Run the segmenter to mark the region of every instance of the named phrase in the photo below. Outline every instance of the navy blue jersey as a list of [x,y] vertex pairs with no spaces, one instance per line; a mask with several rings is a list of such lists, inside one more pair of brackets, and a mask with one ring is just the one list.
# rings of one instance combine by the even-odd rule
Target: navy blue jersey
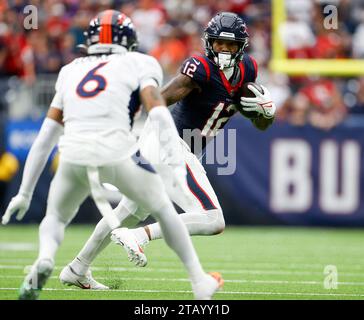
[[206,143],[216,135],[219,129],[223,128],[226,123],[236,112],[235,104],[239,103],[240,96],[239,94],[242,84],[248,82],[255,82],[257,75],[257,65],[254,59],[245,53],[243,59],[236,67],[233,75],[229,82],[222,71],[208,57],[201,55],[196,55],[191,57],[184,61],[180,71],[181,73],[190,77],[198,84],[199,88],[195,89],[182,100],[178,102],[172,112],[173,117],[180,136],[190,145],[192,152],[194,152],[194,144],[190,137],[191,130],[193,130],[193,136],[201,135],[197,138],[202,142],[202,149],[205,147]]

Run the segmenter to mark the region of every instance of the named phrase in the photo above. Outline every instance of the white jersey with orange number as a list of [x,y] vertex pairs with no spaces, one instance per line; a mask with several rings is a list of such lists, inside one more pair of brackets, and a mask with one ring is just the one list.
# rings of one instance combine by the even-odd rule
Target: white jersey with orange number
[[137,150],[136,137],[130,132],[134,116],[140,107],[139,92],[148,85],[160,86],[162,82],[162,71],[160,65],[153,57],[135,52],[124,52],[126,53],[78,58],[61,69],[56,84],[56,94],[50,106],[63,110],[64,123],[65,127],[64,135],[60,138],[59,147],[61,156],[65,161],[82,165],[100,166],[117,162],[130,156]]

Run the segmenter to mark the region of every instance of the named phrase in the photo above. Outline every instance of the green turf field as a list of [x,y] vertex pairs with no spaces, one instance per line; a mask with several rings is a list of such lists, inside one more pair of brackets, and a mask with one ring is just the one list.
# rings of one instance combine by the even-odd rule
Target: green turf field
[[[364,230],[358,229],[271,228],[261,228],[245,227],[243,228],[227,228],[223,235],[204,237],[194,237],[193,240],[204,267],[208,271],[220,271],[225,279],[224,290],[216,294],[214,299],[364,299]],[[94,265],[93,272],[96,279],[112,287],[111,291],[89,291],[61,285],[57,277],[62,267],[74,257],[94,227],[93,226],[72,226],[67,229],[65,240],[58,254],[54,273],[41,295],[42,299],[192,299],[191,289],[185,271],[177,258],[161,239],[153,242],[145,249],[149,260],[146,268],[136,268],[127,261],[125,253],[122,248],[112,244],[99,256]],[[37,226],[0,226],[0,299],[16,299],[18,290],[24,276],[23,268],[32,263],[37,254]],[[338,289],[324,289],[324,268],[328,265],[335,265],[338,272]]]

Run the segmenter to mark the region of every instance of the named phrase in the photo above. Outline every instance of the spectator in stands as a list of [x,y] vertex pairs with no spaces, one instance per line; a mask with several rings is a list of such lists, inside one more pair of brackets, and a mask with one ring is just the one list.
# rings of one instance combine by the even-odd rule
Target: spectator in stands
[[159,35],[160,39],[159,42],[149,53],[157,59],[166,73],[170,75],[176,74],[181,64],[186,57],[187,51],[185,44],[177,38],[176,29],[169,25],[165,24],[159,30]]
[[350,113],[353,114],[359,114],[364,115],[364,76],[363,76],[358,79],[358,89],[356,95],[356,101],[353,107],[350,108]]
[[297,96],[290,97],[284,102],[277,112],[277,120],[287,122],[295,126],[304,126],[307,122],[307,117],[309,110],[309,105],[306,100],[304,96],[300,95],[295,95]]
[[190,56],[196,54],[202,54],[204,53],[204,49],[202,37],[201,38],[202,31],[198,24],[194,22],[189,21],[184,25],[183,30],[186,35],[185,40],[187,52],[187,56]]
[[160,5],[158,1],[152,0],[138,0],[138,6],[134,12],[132,13],[131,18],[137,29],[139,31],[138,35],[139,43],[140,41],[139,49],[144,52],[148,52],[156,46],[158,42],[158,31],[160,27],[164,24],[165,20],[163,9]]
[[292,13],[292,14],[288,16],[287,20],[280,28],[280,35],[288,54],[288,57],[293,59],[296,58],[311,58],[313,55],[313,48],[316,42],[315,36],[308,23],[302,20],[298,19],[296,15]]
[[364,13],[363,15],[363,22],[357,27],[353,36],[353,40],[352,43],[353,47],[352,49],[353,53],[353,57],[359,59],[364,59],[364,40],[363,42],[364,36]]
[[[24,8],[29,2],[24,0],[0,1],[0,77],[16,76],[26,81],[27,85],[42,83],[34,81],[39,74],[56,74],[62,65],[70,61],[78,54],[76,46],[84,42],[83,30],[87,27],[89,20],[100,10],[114,7],[131,16],[139,31],[140,50],[155,55],[164,68],[166,81],[176,73],[181,62],[186,56],[203,52],[201,41],[202,28],[218,10],[229,10],[241,15],[247,20],[251,41],[248,51],[258,60],[261,76],[266,73],[266,78],[257,80],[266,83],[270,83],[276,99],[282,107],[281,117],[289,119],[293,123],[300,124],[310,122],[321,127],[321,115],[326,108],[317,108],[317,102],[311,91],[323,91],[324,86],[314,85],[305,77],[293,77],[284,80],[276,75],[270,74],[268,67],[271,51],[270,35],[271,0],[103,0],[99,1],[91,0],[80,1],[76,0],[54,1],[32,0],[38,11],[38,30],[27,31],[23,28]],[[323,28],[324,8],[327,4],[332,4],[331,0],[285,0],[288,20],[280,29],[280,35],[288,51],[288,58],[364,58],[364,0],[336,0],[339,12],[339,30],[328,30]],[[342,100],[340,91],[335,84],[335,89],[326,88],[327,92],[338,94],[333,105],[340,105]],[[344,110],[334,106],[334,110]],[[332,84],[337,80],[329,80]],[[334,120],[331,125],[340,120]],[[336,118],[343,119],[344,115]],[[316,109],[321,111],[316,114]]]
[[342,96],[335,82],[331,79],[315,77],[299,90],[297,94],[293,97],[291,101],[282,108],[278,117],[279,119],[288,121],[294,125],[300,125],[309,124],[323,130],[329,130],[343,121],[348,111],[343,102]]
[[313,57],[319,59],[333,59],[346,58],[350,56],[351,52],[351,37],[348,33],[346,28],[344,24],[338,20],[337,29],[330,28],[325,24],[324,19],[325,19],[323,6],[316,4],[314,12],[314,28],[316,36],[316,42],[313,49]]

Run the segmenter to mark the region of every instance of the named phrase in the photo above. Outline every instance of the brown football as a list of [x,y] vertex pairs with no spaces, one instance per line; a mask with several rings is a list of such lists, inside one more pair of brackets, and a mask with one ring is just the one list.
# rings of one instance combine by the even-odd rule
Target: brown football
[[239,91],[239,98],[238,109],[240,113],[244,116],[248,118],[256,118],[260,115],[259,114],[258,112],[251,112],[245,111],[241,108],[243,108],[240,104],[240,97],[255,97],[255,95],[248,87],[248,85],[252,85],[253,86],[259,91],[262,93],[264,93],[264,91],[260,85],[252,82],[248,82],[243,84]]
[[246,97],[255,97],[255,95],[248,87],[248,85],[254,86],[257,90],[263,94],[264,92],[263,88],[258,84],[256,83],[250,82],[246,82],[248,83],[244,83],[241,88],[241,96]]

